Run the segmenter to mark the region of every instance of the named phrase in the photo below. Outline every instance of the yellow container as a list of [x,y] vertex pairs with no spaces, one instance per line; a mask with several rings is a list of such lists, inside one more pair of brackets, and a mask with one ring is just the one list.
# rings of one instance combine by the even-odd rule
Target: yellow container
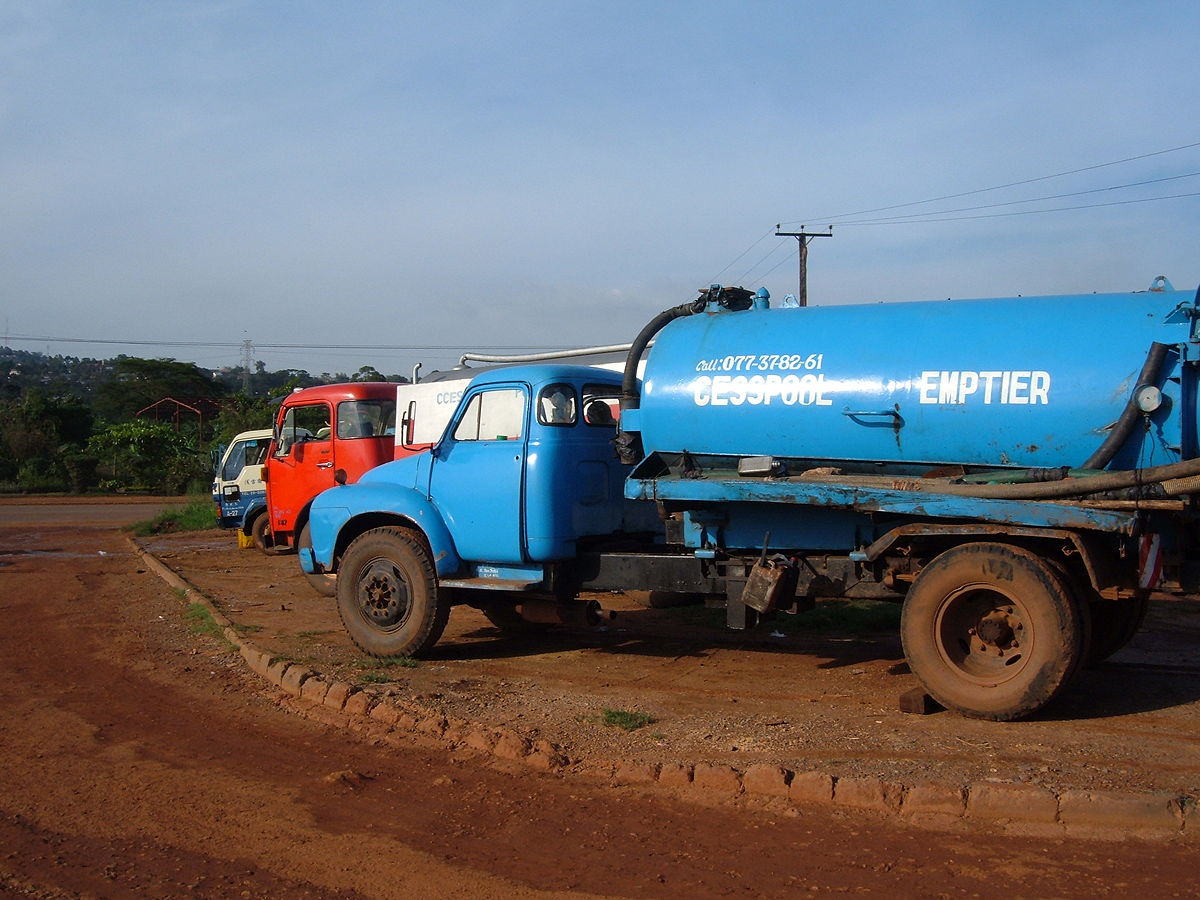
[[237,532],[237,544],[239,549],[249,549],[254,548],[254,541],[252,536],[244,534],[240,529]]

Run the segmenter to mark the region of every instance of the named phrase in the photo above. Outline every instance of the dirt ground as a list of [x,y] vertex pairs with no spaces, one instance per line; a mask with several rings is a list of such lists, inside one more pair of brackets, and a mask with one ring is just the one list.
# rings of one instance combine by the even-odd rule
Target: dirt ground
[[[655,787],[617,787],[572,771],[544,774],[413,737],[382,745],[296,715],[224,645],[192,630],[183,599],[146,570],[115,530],[8,521],[0,513],[0,897],[202,897],[817,897],[832,893],[926,897],[1193,897],[1195,845],[1175,842],[1106,842],[925,831],[863,813],[743,803],[704,807]],[[896,694],[910,683],[893,641],[866,635],[797,636],[794,625],[779,623],[787,637],[716,637],[705,624],[631,609],[602,632],[569,631],[515,643],[457,611],[439,656],[414,669],[388,670],[393,689],[489,720],[552,736],[577,757],[645,754],[663,758],[807,761],[837,771],[930,772],[1062,782],[1195,790],[1194,730],[1197,675],[1182,662],[1142,662],[1137,648],[1093,674],[1051,717],[1015,726],[971,723],[945,713],[918,718],[894,712]],[[341,671],[376,676],[344,642],[328,604],[309,593],[288,557],[270,560],[232,549],[231,535],[214,533],[155,540],[155,550],[216,597],[255,640]],[[633,733],[605,727],[596,720],[604,707],[645,710],[658,721]],[[1170,611],[1167,626],[1184,628],[1188,614]],[[1121,703],[1097,699],[1116,686]]]
[[[617,617],[599,628],[563,627],[528,637],[505,637],[474,609],[457,607],[432,657],[415,668],[380,668],[354,648],[340,624],[333,601],[315,594],[299,574],[295,556],[265,557],[254,551],[238,551],[230,534],[216,531],[151,539],[143,544],[204,591],[255,645],[351,683],[381,682],[401,697],[460,718],[551,740],[581,767],[599,760],[724,763],[740,769],[762,762],[842,776],[868,775],[908,783],[929,779],[960,784],[987,780],[1024,782],[1053,789],[1145,790],[1200,796],[1200,759],[1195,731],[1200,720],[1200,666],[1193,657],[1200,640],[1200,603],[1164,598],[1155,603],[1144,632],[1111,660],[1085,673],[1055,705],[1030,721],[1007,723],[978,722],[944,711],[924,716],[901,713],[899,695],[918,685],[904,662],[895,624],[899,609],[887,604],[865,613],[886,628],[835,630],[821,612],[781,618],[752,632],[731,632],[723,627],[723,611],[696,607],[650,610],[636,596],[596,595]],[[655,720],[630,733],[602,724],[605,709],[642,713]]]

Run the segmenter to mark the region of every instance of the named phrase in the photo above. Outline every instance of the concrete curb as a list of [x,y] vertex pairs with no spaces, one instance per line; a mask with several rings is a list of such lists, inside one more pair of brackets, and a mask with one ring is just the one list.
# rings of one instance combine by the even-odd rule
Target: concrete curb
[[759,764],[740,770],[728,765],[669,761],[654,764],[596,760],[572,761],[562,749],[546,739],[533,739],[513,731],[449,717],[434,709],[400,699],[390,692],[332,680],[307,666],[278,659],[247,641],[207,596],[127,535],[130,544],[149,569],[191,601],[202,603],[253,672],[313,709],[345,718],[350,727],[386,736],[390,732],[413,733],[547,773],[571,768],[618,786],[662,785],[706,802],[730,802],[742,799],[786,804],[799,808],[815,806],[894,817],[921,827],[950,828],[975,822],[1015,833],[1115,840],[1130,838],[1200,840],[1200,809],[1195,798],[1171,794],[1050,789],[1012,782],[974,782],[963,786],[925,782],[906,784],[870,777],[840,776],[818,771],[794,771],[781,765]]

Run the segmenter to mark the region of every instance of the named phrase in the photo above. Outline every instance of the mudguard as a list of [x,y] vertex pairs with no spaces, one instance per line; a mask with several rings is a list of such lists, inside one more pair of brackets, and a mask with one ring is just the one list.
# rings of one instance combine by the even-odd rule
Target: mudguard
[[309,519],[311,550],[306,548],[300,552],[301,567],[307,573],[334,572],[333,559],[338,548],[342,548],[361,531],[390,524],[413,528],[421,533],[429,545],[435,570],[440,578],[458,573],[462,563],[450,533],[440,513],[425,495],[410,487],[375,481],[335,487],[318,495],[311,505]]
[[265,502],[255,504],[247,509],[243,516],[239,527],[243,534],[249,535],[252,524],[259,514],[265,512],[266,508]]

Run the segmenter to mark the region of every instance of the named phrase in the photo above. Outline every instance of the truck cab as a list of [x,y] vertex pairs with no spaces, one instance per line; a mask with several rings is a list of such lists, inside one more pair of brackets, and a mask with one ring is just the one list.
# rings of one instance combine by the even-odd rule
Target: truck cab
[[248,536],[256,520],[265,514],[266,506],[263,465],[267,457],[272,436],[271,428],[239,433],[221,453],[215,468],[212,495],[218,525],[223,528],[240,528]]
[[275,417],[272,448],[265,465],[268,524],[262,536],[263,549],[278,551],[296,548],[307,522],[309,505],[316,495],[335,484],[335,478],[351,484],[368,470],[395,457],[396,384],[381,382],[363,382],[320,386],[298,390],[285,397]]
[[617,458],[612,443],[617,426],[620,377],[611,372],[582,366],[543,365],[514,367],[481,374],[470,383],[443,434],[430,451],[386,464],[364,475],[357,484],[337,487],[320,495],[311,506],[313,546],[300,548],[301,565],[310,578],[336,573],[338,601],[357,611],[342,618],[371,620],[353,636],[367,652],[384,655],[420,652],[437,640],[452,603],[477,605],[496,622],[512,623],[516,596],[530,609],[536,601],[553,605],[571,590],[560,583],[560,564],[568,567],[582,552],[655,525],[654,513],[623,498],[623,482],[628,470]]

